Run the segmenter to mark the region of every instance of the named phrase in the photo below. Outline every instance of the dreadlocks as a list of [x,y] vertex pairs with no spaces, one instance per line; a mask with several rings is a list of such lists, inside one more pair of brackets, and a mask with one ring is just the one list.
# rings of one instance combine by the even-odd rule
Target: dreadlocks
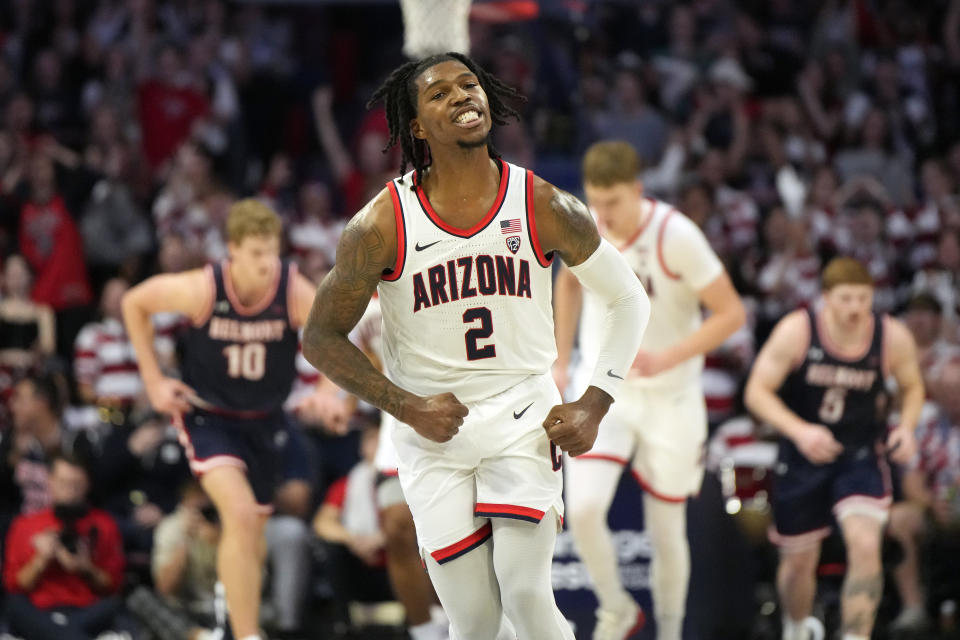
[[[519,120],[519,113],[507,104],[507,99],[526,100],[522,94],[482,68],[468,56],[453,51],[430,56],[421,60],[408,62],[395,69],[374,93],[368,103],[367,109],[382,100],[385,106],[389,132],[389,141],[382,151],[386,152],[399,141],[402,152],[400,175],[404,174],[408,165],[413,165],[415,171],[413,188],[417,185],[428,162],[429,149],[426,141],[415,138],[410,130],[409,122],[417,116],[417,90],[415,81],[424,70],[439,63],[450,60],[459,61],[475,75],[487,96],[492,122],[499,125],[506,124],[509,116]],[[488,144],[489,157],[496,158],[500,157],[492,144]]]

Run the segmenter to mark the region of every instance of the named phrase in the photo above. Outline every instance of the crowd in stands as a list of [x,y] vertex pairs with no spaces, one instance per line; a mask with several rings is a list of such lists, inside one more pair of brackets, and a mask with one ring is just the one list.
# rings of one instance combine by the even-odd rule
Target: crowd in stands
[[[179,271],[227,256],[222,223],[232,201],[251,194],[272,204],[286,222],[285,252],[316,283],[330,267],[344,222],[396,173],[400,157],[384,150],[388,134],[382,111],[362,109],[368,96],[401,57],[400,11],[397,3],[282,7],[217,0],[0,0],[0,524],[4,605],[0,628],[32,638],[90,638],[105,630],[150,628],[158,638],[195,637],[216,623],[213,550],[219,533],[214,511],[191,477],[174,427],[149,407],[119,312],[127,287],[153,273]],[[523,118],[493,132],[502,155],[577,193],[580,152],[598,138],[625,138],[641,153],[646,194],[671,202],[704,229],[748,304],[750,323],[708,358],[704,382],[713,427],[742,414],[739,393],[753,356],[778,318],[791,309],[817,303],[819,267],[836,254],[864,260],[876,282],[876,309],[904,316],[916,337],[930,399],[920,431],[921,454],[903,474],[903,502],[895,507],[890,534],[907,550],[896,580],[905,609],[921,613],[928,602],[918,566],[925,531],[960,527],[960,117],[960,0],[714,0],[543,3],[537,22],[471,24],[472,55],[529,99],[518,107]],[[305,602],[343,597],[333,583],[383,565],[373,508],[350,483],[372,481],[363,456],[377,417],[358,413],[346,437],[298,403],[296,390],[287,407],[300,417],[301,431],[287,446],[289,478],[278,494],[268,534],[270,566],[265,625],[291,635],[308,625]],[[176,372],[181,317],[155,316],[156,346],[167,372]],[[300,358],[298,388],[312,386],[318,375]],[[318,538],[343,549],[346,555],[317,552]]]

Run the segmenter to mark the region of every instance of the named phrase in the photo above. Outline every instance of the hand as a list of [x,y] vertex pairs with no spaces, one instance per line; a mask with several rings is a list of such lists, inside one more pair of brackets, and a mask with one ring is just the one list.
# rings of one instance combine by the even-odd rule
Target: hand
[[932,501],[930,508],[934,519],[941,528],[949,528],[953,525],[955,518],[950,502],[941,498],[937,498]]
[[63,569],[69,573],[84,575],[89,574],[93,566],[88,545],[84,540],[78,542],[77,554],[71,553],[62,545],[58,543],[55,555],[58,563]]
[[147,529],[152,529],[163,519],[164,515],[163,511],[156,505],[152,503],[146,503],[138,506],[134,509],[133,516],[134,521],[140,526]]
[[45,564],[56,555],[57,547],[60,545],[59,540],[59,536],[57,532],[52,530],[47,530],[34,536],[31,541],[37,556],[43,559]]
[[793,439],[795,444],[802,454],[811,462],[818,465],[826,464],[833,461],[843,451],[843,447],[833,436],[832,432],[823,425],[815,424],[807,424]]
[[165,428],[159,424],[151,421],[147,422],[135,429],[128,439],[128,447],[130,451],[134,456],[139,457],[156,448],[164,438],[165,432]]
[[458,400],[453,393],[445,393],[422,398],[418,397],[404,406],[403,414],[399,419],[412,427],[420,435],[429,440],[440,443],[449,441],[458,431],[468,413],[467,407]]
[[892,461],[898,464],[906,464],[912,460],[916,453],[917,447],[915,436],[913,430],[901,426],[892,430],[888,435],[886,445],[886,451]]
[[189,412],[192,409],[187,397],[196,396],[196,392],[190,387],[181,381],[173,378],[162,377],[145,384],[147,394],[151,405],[156,411],[172,415],[177,415]]
[[542,425],[551,441],[562,450],[575,457],[587,452],[592,448],[597,436],[600,422],[612,402],[612,398],[600,389],[590,386],[580,399],[574,402],[553,406]]
[[327,430],[335,435],[345,435],[348,430],[349,417],[346,403],[339,396],[329,392],[317,390],[304,397],[297,403],[295,410],[301,420],[309,424],[320,424]]
[[377,561],[380,550],[384,547],[384,540],[382,535],[378,534],[372,534],[368,535],[359,535],[353,536],[348,540],[347,545],[351,552],[369,565],[373,565]]
[[630,371],[636,375],[643,377],[651,377],[656,375],[673,367],[674,365],[665,351],[655,352],[640,350],[637,355],[631,367]]

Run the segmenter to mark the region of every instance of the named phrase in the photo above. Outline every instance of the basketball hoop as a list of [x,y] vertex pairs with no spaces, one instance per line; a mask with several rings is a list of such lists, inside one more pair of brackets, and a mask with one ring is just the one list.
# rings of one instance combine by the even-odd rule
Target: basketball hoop
[[419,59],[430,55],[451,51],[468,54],[470,47],[469,34],[470,0],[400,0],[404,25],[404,41],[403,52],[408,58]]

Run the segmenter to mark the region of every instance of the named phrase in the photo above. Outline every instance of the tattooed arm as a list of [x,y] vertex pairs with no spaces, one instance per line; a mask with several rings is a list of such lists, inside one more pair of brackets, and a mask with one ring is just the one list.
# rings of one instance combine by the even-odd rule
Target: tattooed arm
[[467,408],[450,393],[423,398],[398,387],[372,366],[368,358],[348,338],[349,333],[360,319],[384,271],[393,267],[396,259],[397,236],[392,203],[387,190],[383,191],[353,217],[344,230],[338,246],[336,264],[319,286],[304,328],[303,353],[308,361],[340,387],[408,424],[424,437],[439,442],[447,441],[454,436],[467,413]]
[[539,180],[534,185],[536,235],[545,254],[556,253],[570,267],[570,271],[593,296],[604,303],[607,311],[602,343],[590,385],[578,401],[553,408],[543,423],[547,433],[557,446],[575,457],[590,450],[595,440],[600,421],[615,398],[637,353],[649,315],[650,303],[639,281],[621,254],[607,242],[602,240],[586,206],[575,197]]

